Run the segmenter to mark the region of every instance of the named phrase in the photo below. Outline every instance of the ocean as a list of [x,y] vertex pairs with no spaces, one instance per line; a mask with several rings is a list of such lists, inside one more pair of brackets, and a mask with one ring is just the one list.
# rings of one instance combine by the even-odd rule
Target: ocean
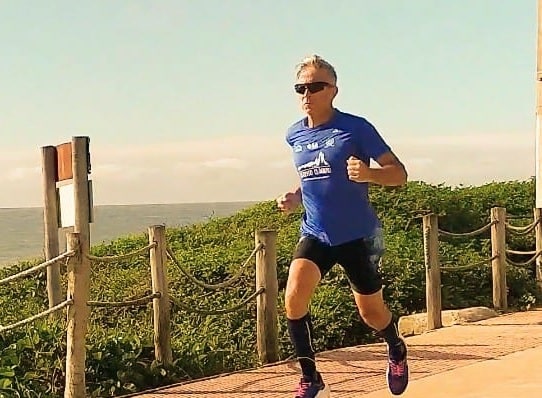
[[[124,235],[145,233],[150,225],[164,224],[168,227],[177,227],[203,221],[211,217],[218,217],[231,215],[244,208],[251,206],[257,202],[225,202],[221,203],[197,203],[146,205],[110,205],[94,206],[94,221],[91,225],[91,245],[110,241]],[[0,208],[0,230],[2,234],[0,241],[0,266],[5,266],[21,260],[44,256],[43,208]],[[60,229],[60,252],[65,251],[65,234],[69,229]]]

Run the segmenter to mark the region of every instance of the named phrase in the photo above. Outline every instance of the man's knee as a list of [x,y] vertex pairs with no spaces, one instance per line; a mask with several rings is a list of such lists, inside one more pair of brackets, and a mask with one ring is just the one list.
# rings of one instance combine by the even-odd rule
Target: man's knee
[[291,290],[286,292],[285,297],[285,309],[287,318],[292,320],[301,318],[308,313],[308,305],[310,300],[304,300],[296,294],[295,290]]
[[358,308],[360,315],[363,319],[368,325],[380,324],[383,318],[389,318],[389,313],[385,306],[375,305],[377,306],[365,306]]
[[385,327],[389,322],[391,314],[384,302],[381,291],[371,295],[361,295],[355,292],[355,299],[358,309],[360,315],[364,321],[366,323],[370,326],[377,329]]

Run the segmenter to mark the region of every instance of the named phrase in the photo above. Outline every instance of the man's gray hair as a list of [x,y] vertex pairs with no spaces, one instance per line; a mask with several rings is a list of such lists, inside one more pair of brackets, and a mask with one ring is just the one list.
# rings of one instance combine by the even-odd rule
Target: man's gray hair
[[333,66],[328,62],[321,57],[315,54],[313,54],[304,58],[296,67],[296,77],[298,78],[304,68],[309,67],[313,67],[317,69],[325,69],[333,78],[336,83],[337,79],[337,75],[335,70]]

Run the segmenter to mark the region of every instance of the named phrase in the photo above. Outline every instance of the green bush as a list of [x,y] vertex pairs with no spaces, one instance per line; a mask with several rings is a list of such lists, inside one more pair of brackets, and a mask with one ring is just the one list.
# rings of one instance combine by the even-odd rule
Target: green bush
[[[176,382],[259,365],[255,347],[256,309],[254,300],[237,312],[216,316],[206,316],[184,311],[178,304],[198,309],[219,309],[231,307],[255,291],[253,261],[238,282],[231,287],[217,292],[208,292],[190,282],[178,268],[170,264],[168,271],[170,293],[173,297],[171,330],[174,365],[166,369],[155,362],[152,329],[152,311],[150,306],[131,308],[93,308],[89,327],[86,370],[88,395],[96,397],[114,396]],[[383,221],[387,251],[382,266],[385,282],[384,294],[389,307],[399,316],[425,310],[425,274],[420,214],[431,211],[439,215],[439,228],[454,232],[472,231],[488,223],[491,206],[503,206],[513,215],[525,215],[527,219],[513,222],[523,226],[531,221],[534,201],[534,184],[532,180],[494,183],[476,187],[452,187],[415,182],[398,189],[371,187],[373,205]],[[254,248],[254,230],[269,228],[278,230],[277,256],[279,287],[279,339],[281,360],[291,357],[292,349],[287,333],[283,307],[283,293],[291,254],[298,239],[301,210],[287,216],[280,214],[270,200],[248,208],[231,217],[211,218],[205,222],[167,230],[167,241],[180,263],[199,279],[209,283],[221,282],[233,276]],[[65,373],[65,318],[45,319],[0,335],[0,397],[57,397],[62,395]],[[315,346],[318,351],[376,341],[374,333],[360,321],[348,284],[340,268],[336,267],[325,278],[316,292],[311,305],[315,330]],[[151,292],[148,256],[141,255],[134,259],[109,263],[93,263],[91,281],[91,300],[120,301],[145,295]],[[442,273],[443,307],[447,309],[479,305],[491,306],[492,296],[490,267],[481,266],[464,271]],[[0,287],[0,321],[6,325],[46,309],[45,273]],[[468,265],[490,257],[490,238],[488,232],[474,238],[442,238],[439,249],[442,264]],[[507,274],[510,306],[516,309],[524,309],[539,303],[532,268],[509,267]],[[130,252],[148,244],[148,236],[134,235],[92,247],[92,255],[103,256]],[[519,250],[534,250],[534,240],[531,234],[527,236],[508,235],[509,248]],[[0,277],[12,274],[43,261],[38,259],[0,270]],[[523,257],[515,257],[514,261],[525,261]]]

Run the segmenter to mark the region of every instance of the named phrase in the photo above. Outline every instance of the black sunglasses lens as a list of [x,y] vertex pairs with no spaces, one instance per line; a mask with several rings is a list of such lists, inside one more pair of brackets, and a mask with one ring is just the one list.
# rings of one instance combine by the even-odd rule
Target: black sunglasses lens
[[307,87],[310,93],[315,93],[320,91],[324,89],[324,88],[327,84],[323,82],[315,82],[307,84]]
[[306,85],[302,84],[296,84],[294,87],[295,92],[298,94],[304,94],[306,90]]
[[312,94],[320,91],[324,89],[325,86],[327,86],[327,83],[323,82],[311,82],[313,83],[297,84],[294,87],[296,93],[301,94],[305,94],[306,90],[307,90]]

